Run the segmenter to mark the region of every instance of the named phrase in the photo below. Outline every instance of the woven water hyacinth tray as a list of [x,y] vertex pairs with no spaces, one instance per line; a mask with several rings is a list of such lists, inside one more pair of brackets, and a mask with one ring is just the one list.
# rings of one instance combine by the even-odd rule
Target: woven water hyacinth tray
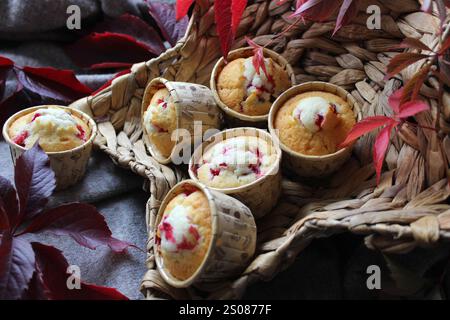
[[[447,201],[450,194],[447,177],[450,156],[449,125],[445,120],[450,120],[450,100],[448,92],[444,93],[443,105],[438,109],[439,80],[430,77],[420,91],[431,107],[431,111],[420,113],[415,119],[420,126],[404,125],[388,147],[385,169],[377,186],[372,161],[373,135],[366,135],[357,143],[350,161],[328,179],[306,182],[286,173],[283,178],[281,199],[274,211],[257,221],[258,232],[257,249],[253,260],[239,277],[200,291],[196,289],[174,289],[164,282],[156,268],[152,251],[153,237],[151,232],[148,241],[148,271],[144,277],[141,288],[146,298],[240,298],[250,283],[261,280],[269,280],[292,263],[296,257],[314,238],[328,236],[341,232],[349,232],[366,235],[365,243],[368,247],[390,253],[406,253],[418,246],[427,247],[450,239],[450,206]],[[413,0],[366,0],[362,2],[358,16],[332,37],[335,21],[320,23],[309,22],[298,24],[280,37],[273,36],[294,22],[289,18],[295,1],[277,5],[278,0],[266,1],[262,0],[249,3],[244,13],[233,49],[247,46],[244,36],[249,36],[257,42],[279,53],[294,67],[297,83],[316,80],[329,82],[347,89],[360,105],[363,117],[375,115],[392,115],[387,98],[414,74],[419,65],[413,65],[391,80],[385,80],[386,67],[392,57],[399,52],[389,51],[407,37],[413,37],[433,48],[436,44],[437,17],[420,11],[421,2]],[[212,69],[221,55],[219,41],[215,32],[213,6],[209,5],[195,7],[187,33],[177,45],[157,58],[133,66],[131,73],[115,79],[111,86],[93,96],[77,101],[72,105],[99,118],[96,145],[110,156],[115,163],[147,178],[150,197],[147,206],[147,227],[151,224],[162,199],[173,185],[186,177],[186,167],[162,166],[150,156],[143,143],[140,111],[143,94],[147,83],[156,77],[208,85]],[[381,30],[368,30],[366,8],[375,4],[382,10]],[[431,126],[441,110],[440,132],[422,129]]]

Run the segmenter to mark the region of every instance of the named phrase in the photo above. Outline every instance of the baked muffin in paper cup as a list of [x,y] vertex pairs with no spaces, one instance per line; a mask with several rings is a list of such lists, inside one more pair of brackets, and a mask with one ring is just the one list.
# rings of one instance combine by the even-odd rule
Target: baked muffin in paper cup
[[283,166],[302,177],[321,177],[329,175],[339,169],[351,156],[353,145],[343,148],[339,148],[339,144],[344,141],[354,124],[361,119],[360,109],[353,96],[341,87],[329,83],[317,82],[309,82],[293,87],[285,92],[275,101],[269,114],[269,130],[274,140],[277,140],[283,152]]
[[50,160],[50,165],[55,173],[56,183],[56,190],[64,189],[77,183],[84,176],[91,153],[93,144],[97,131],[97,127],[95,121],[86,114],[76,109],[68,107],[55,105],[43,105],[28,108],[18,112],[10,117],[5,123],[3,129],[3,137],[8,144],[10,149],[12,159],[14,164],[17,158],[25,151],[30,148],[38,141],[43,150],[46,152]]
[[210,82],[210,86],[218,106],[224,111],[227,124],[231,127],[243,127],[248,126],[262,128],[267,128],[267,123],[268,115],[271,105],[280,94],[295,84],[295,76],[292,68],[284,58],[279,54],[271,50],[264,48],[263,50],[265,65],[265,69],[256,70],[252,60],[254,53],[251,47],[237,49],[230,52],[226,62],[223,57],[219,59],[212,71]]
[[154,236],[154,249],[156,265],[161,275],[166,282],[173,287],[182,288],[194,285],[199,286],[228,279],[243,271],[254,254],[256,245],[256,227],[254,219],[248,207],[237,200],[224,194],[210,189],[193,180],[184,180],[172,188],[163,200],[154,223],[150,228]]
[[189,164],[189,173],[190,177],[214,190],[230,195],[239,200],[249,207],[255,218],[259,218],[270,212],[277,202],[281,193],[281,179],[280,164],[282,152],[267,131],[255,128],[245,127],[225,130],[211,137],[195,150]]
[[202,141],[204,134],[211,129],[219,129],[222,122],[222,115],[214,100],[211,90],[207,87],[202,85],[190,83],[170,81],[163,78],[155,78],[148,84],[144,93],[141,110],[143,131],[143,139],[150,153],[156,160],[162,164],[166,164],[174,162],[175,157],[182,157],[181,153],[186,147]]

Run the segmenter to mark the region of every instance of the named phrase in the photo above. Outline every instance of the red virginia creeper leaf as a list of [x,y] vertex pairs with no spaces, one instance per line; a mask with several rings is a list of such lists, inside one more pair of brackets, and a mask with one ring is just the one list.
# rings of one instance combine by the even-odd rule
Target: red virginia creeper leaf
[[35,253],[37,266],[41,273],[43,282],[50,293],[50,298],[57,300],[127,300],[129,299],[114,288],[102,287],[81,282],[81,288],[70,290],[67,287],[67,280],[69,276],[67,273],[68,263],[61,251],[53,247],[34,242],[32,243],[32,247]]
[[344,0],[340,9],[337,19],[335,28],[333,34],[335,34],[342,26],[346,25],[354,18],[355,18],[358,12],[358,1],[356,0]]
[[232,5],[231,9],[232,13],[232,23],[233,41],[239,26],[240,21],[245,10],[247,4],[247,0],[232,0]]
[[429,55],[422,54],[416,53],[404,52],[406,53],[401,53],[397,55],[391,59],[387,68],[388,73],[386,77],[386,78],[390,78],[401,72],[404,69],[412,64],[429,57]]
[[118,18],[101,23],[96,26],[93,31],[99,33],[109,32],[128,35],[147,46],[149,51],[155,55],[159,55],[166,50],[166,49],[157,31],[151,26],[140,18],[136,16],[127,13],[118,17]]
[[395,48],[406,48],[422,50],[427,51],[432,51],[432,49],[428,47],[428,46],[418,39],[408,37],[410,38],[406,38]]
[[165,39],[169,42],[171,46],[174,46],[180,38],[181,38],[185,35],[189,21],[189,19],[185,13],[180,19],[176,19],[176,14],[174,8],[175,4],[153,1],[147,1],[149,12],[151,16],[155,21]]
[[232,29],[232,12],[231,10],[232,0],[218,0],[214,2],[214,6],[216,27],[220,42],[223,57],[226,59],[229,51],[231,47],[232,43],[234,37]]
[[15,226],[19,212],[18,205],[17,193],[11,182],[7,179],[1,176],[0,177],[0,230],[4,230],[9,228],[11,224],[11,226]]
[[400,112],[400,106],[402,102],[402,100],[404,96],[404,88],[402,87],[394,92],[389,96],[388,101],[389,105],[396,115],[397,114]]
[[43,210],[49,199],[55,188],[55,176],[49,164],[49,159],[46,153],[40,147],[37,142],[33,147],[25,152],[17,159],[15,167],[15,181],[19,202],[20,216],[17,223],[21,223],[23,218],[30,219]]
[[269,80],[270,76],[267,71],[265,62],[264,58],[264,54],[263,47],[260,46],[254,42],[254,41],[247,37],[245,37],[246,40],[249,45],[253,48],[253,52],[252,63],[258,75],[261,71],[262,69],[264,73]]
[[349,145],[363,135],[372,131],[382,126],[390,124],[396,121],[390,117],[384,116],[371,116],[373,117],[368,117],[356,123],[343,142],[339,145],[340,149]]
[[132,245],[128,243],[114,238],[102,215],[97,210],[94,206],[88,204],[78,203],[71,203],[47,210],[36,217],[26,229],[23,233],[37,233],[47,231],[59,236],[70,236],[79,244],[90,249],[95,249],[101,245],[108,245],[114,252],[122,252],[128,247]]
[[416,101],[412,101],[406,102],[407,103],[401,105],[400,109],[400,113],[396,115],[400,118],[405,118],[416,115],[416,114],[421,112],[424,111],[429,110],[429,107],[425,102],[417,100]]
[[13,61],[5,57],[0,56],[0,100],[1,102],[4,91],[7,77],[9,71],[13,68],[14,64]]
[[155,56],[147,45],[136,40],[132,37],[128,35],[116,33],[108,33],[94,33],[82,38],[73,44],[67,46],[66,51],[68,54],[76,64],[82,67],[90,67],[97,64],[104,63],[137,63],[149,60]]
[[59,70],[54,68],[46,67],[37,68],[25,66],[18,73],[18,79],[23,86],[28,90],[37,94],[42,97],[46,97],[60,101],[71,102],[90,94],[92,90],[79,82],[71,70]]
[[375,140],[373,151],[373,157],[376,174],[377,185],[380,180],[382,167],[387,149],[389,145],[391,132],[394,127],[395,127],[396,123],[391,123],[383,128],[378,135]]
[[35,269],[35,256],[29,242],[21,238],[12,237],[9,233],[2,235],[0,246],[0,299],[16,300],[21,298],[27,288]]
[[194,1],[195,0],[177,0],[176,3],[176,20],[178,21],[186,16],[190,8]]
[[49,300],[50,298],[50,293],[48,289],[43,282],[42,275],[40,271],[38,271],[38,266],[36,266],[36,270],[33,274],[32,278],[29,283],[29,286],[22,298],[22,299],[27,300]]

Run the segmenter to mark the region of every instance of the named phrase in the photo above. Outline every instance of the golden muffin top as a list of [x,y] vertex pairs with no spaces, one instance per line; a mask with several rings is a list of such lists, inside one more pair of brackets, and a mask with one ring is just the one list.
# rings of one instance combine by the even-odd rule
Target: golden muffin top
[[291,84],[287,71],[270,58],[265,58],[264,61],[267,74],[262,69],[256,70],[252,61],[252,57],[247,58],[240,58],[233,60],[227,64],[219,74],[217,81],[217,92],[221,101],[230,108],[237,112],[252,116],[266,115],[275,99],[283,92],[289,88]]
[[90,137],[91,132],[87,124],[81,119],[75,115],[70,113],[68,109],[61,108],[54,106],[38,109],[19,118],[13,122],[8,131],[9,136],[16,144],[26,148],[32,147],[38,139],[40,145],[44,151],[49,152],[65,151],[73,149],[85,143]]
[[333,153],[337,151],[337,147],[346,137],[348,133],[355,124],[355,115],[348,103],[338,96],[327,92],[316,91],[312,91],[297,95],[287,101],[278,111],[275,117],[274,124],[274,128],[278,130],[278,135],[282,143],[294,151],[307,155],[324,155]]

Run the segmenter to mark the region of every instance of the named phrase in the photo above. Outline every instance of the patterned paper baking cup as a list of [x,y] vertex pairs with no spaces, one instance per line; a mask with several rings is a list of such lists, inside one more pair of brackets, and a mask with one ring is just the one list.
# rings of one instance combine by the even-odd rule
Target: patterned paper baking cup
[[163,155],[149,138],[144,125],[143,124],[144,136],[144,140],[152,156],[161,164],[167,164],[171,162],[174,156],[178,156],[185,144],[194,144],[202,141],[204,134],[210,129],[220,129],[222,122],[222,115],[220,110],[216,104],[211,91],[208,87],[202,85],[190,83],[169,81],[163,78],[155,78],[148,84],[144,93],[141,110],[141,121],[144,121],[144,112],[146,111],[155,92],[162,88],[166,87],[173,100],[177,114],[177,129],[187,129],[190,135],[190,140],[180,136],[180,132],[177,130],[173,139],[177,143],[169,157]]
[[352,95],[344,89],[336,85],[324,82],[315,81],[305,83],[291,88],[282,94],[274,103],[269,113],[269,130],[274,140],[278,140],[278,143],[283,151],[283,159],[282,166],[294,172],[301,177],[319,177],[326,176],[334,172],[338,169],[351,157],[353,144],[334,153],[320,156],[306,155],[293,151],[279,140],[274,124],[275,117],[279,109],[291,98],[297,95],[305,92],[316,91],[328,92],[337,95],[346,101],[353,110],[358,122],[361,118],[361,111],[356,101]]
[[3,127],[3,136],[9,145],[10,150],[13,163],[15,164],[16,160],[26,149],[13,142],[8,133],[10,127],[14,121],[23,116],[42,108],[55,107],[63,108],[69,111],[70,113],[79,118],[87,124],[91,132],[90,138],[82,145],[70,150],[55,152],[46,152],[50,160],[50,165],[55,174],[56,182],[56,189],[61,190],[73,185],[82,179],[85,174],[88,162],[91,154],[93,142],[97,133],[97,126],[94,120],[86,114],[76,109],[68,107],[56,105],[43,105],[25,109],[11,116],[5,123]]
[[239,200],[249,207],[255,218],[259,218],[270,212],[276,204],[281,194],[281,183],[282,177],[281,175],[280,164],[282,152],[278,146],[273,140],[270,134],[264,130],[255,128],[246,127],[242,128],[236,128],[225,130],[211,137],[195,150],[191,158],[189,165],[189,174],[190,178],[200,182],[195,172],[194,166],[200,162],[202,157],[205,152],[216,144],[228,139],[241,136],[255,136],[267,142],[271,148],[276,154],[276,159],[267,174],[249,184],[238,187],[221,189],[217,188],[207,187],[213,190],[227,194]]
[[205,194],[208,200],[210,209],[212,234],[208,250],[202,262],[192,276],[185,280],[180,280],[172,276],[167,268],[165,268],[163,259],[159,253],[159,248],[155,242],[154,246],[155,260],[159,271],[165,281],[173,287],[182,288],[188,287],[192,285],[199,286],[228,279],[242,272],[246,267],[248,262],[255,253],[257,231],[255,222],[249,208],[237,200],[233,198],[205,187],[199,183],[193,180],[184,180],[172,188],[164,199],[160,207],[154,224],[150,228],[155,235],[156,229],[160,222],[165,209],[169,202],[176,196],[185,190],[186,186],[190,187],[194,186]]
[[[267,128],[268,115],[251,116],[240,113],[230,108],[224,103],[221,100],[217,92],[217,80],[220,73],[226,65],[224,58],[223,57],[218,60],[213,69],[210,80],[210,86],[215,100],[218,106],[224,111],[226,123],[230,127],[247,127],[245,126],[261,128]],[[286,70],[291,81],[291,85],[295,85],[296,81],[293,69],[286,59],[279,54],[269,49],[264,48],[264,57],[269,57]],[[253,56],[253,48],[249,47],[232,50],[228,55],[227,61],[232,61],[241,58],[247,58]]]

